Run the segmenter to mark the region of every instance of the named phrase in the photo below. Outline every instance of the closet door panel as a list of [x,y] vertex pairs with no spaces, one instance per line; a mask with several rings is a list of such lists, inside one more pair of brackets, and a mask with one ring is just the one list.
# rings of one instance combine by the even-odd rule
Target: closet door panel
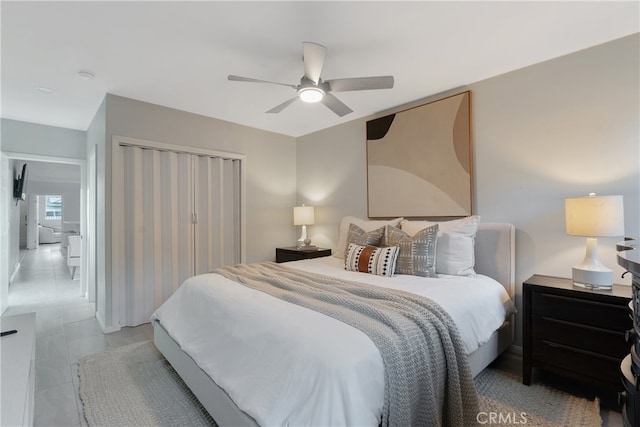
[[124,147],[124,247],[123,266],[125,317],[123,325],[133,326],[148,322],[151,315],[180,285],[185,279],[193,275],[193,226],[191,217],[193,200],[190,155],[133,147]]
[[222,265],[233,265],[241,262],[241,249],[240,245],[241,231],[241,218],[240,205],[241,199],[240,184],[241,180],[240,173],[240,160],[228,160],[224,162],[223,177],[225,184],[223,188],[222,200],[224,225],[223,244],[224,249],[223,256]]
[[194,167],[195,185],[195,211],[197,215],[197,222],[195,226],[195,274],[209,273],[212,269],[225,265],[232,265],[240,262],[240,204],[239,161],[215,157],[197,156]]

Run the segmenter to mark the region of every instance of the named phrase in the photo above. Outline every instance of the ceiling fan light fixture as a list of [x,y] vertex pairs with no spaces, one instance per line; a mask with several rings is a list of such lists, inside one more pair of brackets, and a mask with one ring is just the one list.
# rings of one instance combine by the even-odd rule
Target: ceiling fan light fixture
[[304,102],[309,103],[316,103],[321,101],[324,97],[325,91],[318,87],[303,87],[298,90],[298,95],[300,99]]

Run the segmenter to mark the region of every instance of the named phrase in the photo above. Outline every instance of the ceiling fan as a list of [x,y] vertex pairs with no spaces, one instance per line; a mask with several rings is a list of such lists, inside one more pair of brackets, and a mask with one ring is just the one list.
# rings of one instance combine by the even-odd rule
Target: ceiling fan
[[350,108],[333,95],[332,92],[385,89],[393,88],[394,82],[394,76],[381,76],[324,80],[320,77],[327,49],[325,46],[310,42],[303,42],[303,51],[304,73],[299,85],[288,84],[232,75],[228,75],[228,80],[235,81],[277,84],[290,87],[296,90],[298,95],[286,101],[267,111],[267,113],[278,113],[298,99],[310,103],[321,102],[336,114],[341,117],[352,112]]

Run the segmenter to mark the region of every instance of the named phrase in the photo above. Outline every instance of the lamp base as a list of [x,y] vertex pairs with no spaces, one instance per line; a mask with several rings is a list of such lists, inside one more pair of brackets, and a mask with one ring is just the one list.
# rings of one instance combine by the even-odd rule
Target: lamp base
[[584,266],[576,266],[572,268],[572,277],[574,286],[590,289],[601,290],[611,290],[613,282],[613,272],[605,267],[600,266],[600,269],[584,268]]

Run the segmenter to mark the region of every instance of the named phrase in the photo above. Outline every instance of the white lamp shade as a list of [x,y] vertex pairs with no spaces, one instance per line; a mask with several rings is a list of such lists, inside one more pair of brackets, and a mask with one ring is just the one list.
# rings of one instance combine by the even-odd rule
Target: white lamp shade
[[592,193],[589,197],[573,198],[565,199],[566,233],[570,235],[590,237],[607,237],[624,236],[624,218],[623,197],[619,195],[613,196],[596,196]]
[[302,205],[302,206],[295,207],[293,212],[294,216],[294,225],[310,225],[314,224],[314,207]]

